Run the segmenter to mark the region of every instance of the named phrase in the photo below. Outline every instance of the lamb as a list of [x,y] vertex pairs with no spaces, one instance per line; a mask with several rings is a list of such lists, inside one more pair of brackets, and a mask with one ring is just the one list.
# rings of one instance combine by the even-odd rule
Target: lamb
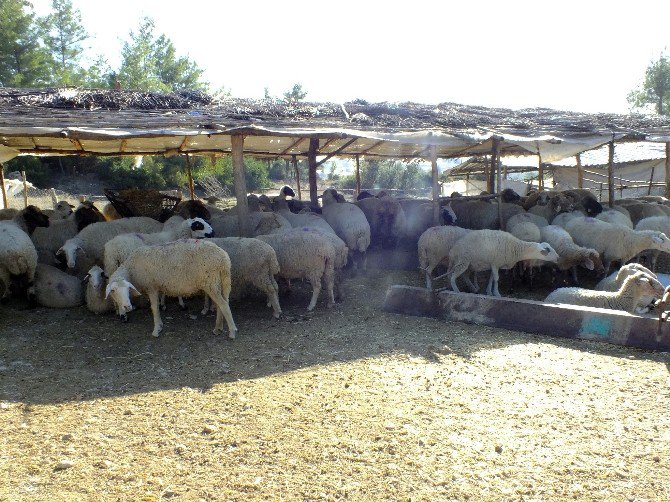
[[486,293],[501,296],[498,289],[499,269],[508,269],[513,267],[517,262],[525,260],[540,260],[554,262],[558,261],[558,254],[546,243],[532,243],[521,241],[507,232],[496,230],[477,230],[469,233],[457,241],[449,253],[449,268],[447,272],[450,276],[451,286],[454,291],[459,292],[456,283],[456,279],[470,268],[477,272],[487,270],[492,270]]
[[217,306],[217,313],[214,334],[223,333],[223,318],[225,318],[229,331],[229,338],[236,338],[237,331],[228,302],[231,288],[231,262],[226,252],[215,244],[202,239],[197,240],[186,239],[160,245],[143,247],[135,250],[130,256],[112,275],[106,288],[106,297],[111,296],[119,315],[124,316],[133,308],[129,298],[132,291],[145,293],[149,298],[154,321],[153,337],[158,337],[163,327],[159,306],[159,295],[187,297],[201,292],[209,296]]
[[177,240],[183,238],[200,238],[213,236],[212,228],[206,221],[201,218],[194,218],[182,221],[179,225],[174,226],[172,225],[167,229],[160,232],[152,233],[127,233],[119,235],[109,240],[104,246],[104,270],[106,275],[110,277],[118,267],[122,263],[126,260],[135,249],[149,245],[161,244]]
[[306,229],[294,229],[289,232],[279,234],[261,235],[256,238],[270,245],[276,253],[280,268],[280,276],[287,280],[308,278],[313,290],[313,294],[307,309],[309,312],[315,308],[321,288],[321,280],[324,282],[328,298],[327,307],[331,308],[334,304],[334,265],[336,257],[334,248],[329,239],[318,231]]
[[[635,226],[635,230],[653,230],[661,232],[667,236],[670,236],[670,218],[666,216],[652,216],[639,220]],[[655,250],[651,252],[651,269],[655,270],[658,257],[660,252]]]
[[602,212],[595,217],[602,221],[615,225],[622,225],[632,229],[633,228],[633,224],[630,218],[621,212],[613,209],[609,209]]
[[33,303],[35,299],[35,291],[34,282],[37,264],[37,252],[30,236],[37,227],[44,227],[49,225],[49,219],[37,207],[30,205],[16,215],[12,221],[0,221],[0,298],[7,296],[9,292],[10,280],[11,276],[25,276],[27,283],[27,294],[29,303]]
[[[274,276],[280,273],[280,268],[276,253],[270,245],[257,239],[253,238],[228,237],[207,239],[227,252],[231,262],[231,286],[234,297],[241,297],[247,286],[253,286],[267,295],[268,305],[272,307],[274,317],[279,318],[282,313],[278,296],[278,286]],[[204,315],[208,309],[209,299],[207,296],[202,313]]]
[[84,279],[86,284],[85,295],[85,302],[89,311],[97,314],[109,312],[113,311],[114,307],[112,300],[106,296],[105,292],[107,276],[104,273],[103,269],[99,266],[95,264],[88,272]]
[[425,274],[427,289],[433,289],[433,282],[432,273],[439,264],[447,265],[450,250],[457,241],[465,235],[472,231],[470,230],[455,226],[436,226],[428,229],[421,235],[418,241],[418,255],[420,268]]
[[[74,269],[77,265],[77,253],[83,253],[91,264],[104,264],[104,245],[115,236],[131,232],[140,232],[149,233],[162,231],[163,225],[159,222],[149,217],[132,217],[123,219],[93,223],[82,230],[74,237],[67,240],[56,252],[57,257],[62,254],[66,257],[68,269]],[[87,270],[91,267],[79,267]]]
[[607,274],[612,261],[621,261],[623,265],[641,252],[648,249],[655,249],[666,252],[670,252],[670,239],[664,234],[658,231],[644,230],[638,231],[622,226],[615,226],[590,217],[572,219],[565,226],[576,244],[594,249],[599,252]]
[[649,296],[662,297],[664,288],[643,273],[638,272],[626,278],[618,291],[598,291],[574,287],[557,289],[548,295],[544,301],[548,303],[579,305],[583,306],[619,310],[634,313],[636,307],[643,296]]
[[82,285],[78,278],[72,276],[50,265],[38,263],[36,268],[35,279],[35,292],[37,304],[50,308],[70,308],[79,306],[83,304],[83,292]]
[[336,199],[337,192],[332,189],[326,189],[321,196],[323,202],[322,215],[336,233],[345,243],[353,260],[354,256],[362,258],[362,265],[365,269],[365,254],[370,244],[371,238],[371,233],[370,226],[362,210],[354,204],[346,202],[338,203]]
[[547,226],[549,223],[546,218],[532,213],[525,212],[514,215],[507,220],[506,225],[506,230],[510,233],[516,224],[523,222],[530,222],[534,223],[537,227],[541,228]]
[[[621,267],[618,271],[604,278],[596,285],[594,289],[600,291],[618,291],[626,278],[637,273],[642,273],[649,277],[652,282],[661,288],[663,287],[658,280],[657,276],[648,269],[643,266],[636,263],[631,263]],[[645,313],[649,311],[650,307],[655,301],[657,297],[651,296],[642,296],[636,306],[636,313]]]
[[572,270],[575,283],[577,283],[577,277],[576,266],[582,266],[589,270],[595,270],[601,274],[603,270],[603,265],[598,252],[594,249],[582,247],[575,244],[569,233],[564,229],[555,225],[549,225],[541,229],[541,239],[549,244],[558,253],[559,257],[557,264],[559,270],[563,271]]
[[38,260],[43,263],[49,264],[53,264],[56,253],[68,239],[72,238],[85,227],[93,223],[104,221],[99,212],[95,209],[87,205],[82,204],[69,216],[66,219],[51,221],[49,227],[36,228],[31,237],[38,253]]

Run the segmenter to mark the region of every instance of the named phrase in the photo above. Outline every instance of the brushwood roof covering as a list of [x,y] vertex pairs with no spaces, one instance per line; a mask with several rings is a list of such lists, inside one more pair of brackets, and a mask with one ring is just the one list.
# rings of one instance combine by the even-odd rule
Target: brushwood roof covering
[[303,156],[307,154],[310,138],[319,138],[319,155],[358,155],[407,159],[428,156],[429,148],[434,145],[438,157],[459,157],[490,153],[494,138],[502,140],[501,153],[517,155],[540,153],[545,162],[553,162],[611,141],[670,141],[670,118],[655,116],[575,113],[543,109],[514,110],[468,106],[451,103],[432,105],[412,103],[370,103],[360,100],[344,103],[287,103],[271,99],[257,100],[233,98],[215,99],[203,93],[191,91],[167,94],[117,90],[67,89],[22,89],[0,88],[0,162],[18,154],[51,155],[221,154],[231,152],[231,134],[245,134],[244,151],[250,155],[278,157]]

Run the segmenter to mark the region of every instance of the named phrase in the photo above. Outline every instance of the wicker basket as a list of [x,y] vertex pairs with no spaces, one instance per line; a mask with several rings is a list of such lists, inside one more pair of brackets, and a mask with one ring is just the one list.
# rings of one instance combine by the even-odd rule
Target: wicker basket
[[168,219],[173,213],[176,206],[181,201],[181,197],[164,194],[157,190],[128,189],[120,190],[104,189],[104,193],[113,206],[122,217],[145,216],[150,217],[162,222]]

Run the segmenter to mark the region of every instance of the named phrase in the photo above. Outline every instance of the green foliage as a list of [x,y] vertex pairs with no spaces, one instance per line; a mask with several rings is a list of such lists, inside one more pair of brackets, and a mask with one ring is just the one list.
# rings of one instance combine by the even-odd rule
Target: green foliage
[[31,4],[24,0],[0,0],[0,86],[26,87],[33,86],[42,86],[47,84],[51,81],[50,68],[50,58],[48,52],[40,43],[40,29],[33,21],[34,15]]
[[52,71],[52,83],[59,85],[81,85],[86,79],[86,72],[81,65],[81,60],[83,52],[82,42],[89,37],[82,24],[81,15],[78,9],[74,9],[70,0],[52,0],[52,7],[53,11],[39,22],[45,47],[50,53],[50,63]]
[[[374,160],[365,161],[360,162],[361,187],[364,189],[393,189],[408,190],[429,188],[431,185],[431,176],[429,172],[422,170],[419,164],[415,162],[405,163],[393,160],[386,160],[382,161]],[[343,177],[337,185],[342,188],[349,189],[356,189],[356,183],[355,174]]]
[[[212,159],[205,157],[199,157],[197,165],[192,168],[193,176],[196,181],[206,176],[215,176],[222,185],[232,193],[234,190],[234,178],[232,160],[231,156],[225,156],[212,161]],[[270,186],[268,175],[268,168],[265,161],[260,160],[249,157],[244,157],[245,171],[245,178],[248,191],[256,191]]]
[[300,83],[296,83],[289,91],[285,92],[283,96],[285,101],[289,103],[296,103],[303,100],[307,95],[307,91],[305,91]]
[[178,57],[172,41],[164,35],[156,36],[154,32],[155,25],[152,19],[145,17],[141,21],[136,31],[131,31],[128,40],[123,43],[122,52],[122,61],[117,77],[123,88],[148,91],[169,92],[185,89],[195,89],[206,90],[207,83],[200,81],[203,71],[196,64],[187,57]]
[[38,188],[49,188],[51,185],[51,177],[52,173],[48,164],[42,162],[39,157],[29,156],[19,156],[5,163],[4,166],[5,172],[25,171],[27,180],[29,181]]
[[634,107],[640,108],[649,104],[653,104],[657,113],[663,115],[670,115],[670,61],[665,54],[661,54],[657,61],[652,61],[647,68],[644,81],[641,88],[632,91],[627,98],[630,104]]
[[286,160],[277,159],[271,162],[268,172],[268,178],[273,181],[280,181],[288,179],[293,177],[292,168],[290,164],[287,166]]

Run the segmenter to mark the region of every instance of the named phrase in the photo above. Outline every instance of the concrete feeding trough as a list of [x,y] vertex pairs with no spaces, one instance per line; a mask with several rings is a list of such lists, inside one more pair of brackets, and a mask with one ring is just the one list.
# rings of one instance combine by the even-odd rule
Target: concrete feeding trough
[[670,323],[663,323],[660,333],[657,318],[634,315],[622,311],[567,305],[546,304],[537,301],[446,291],[436,293],[424,288],[396,285],[390,287],[387,291],[383,309],[388,312],[410,315],[434,317],[450,321],[457,321],[557,337],[593,340],[651,350],[670,351]]

